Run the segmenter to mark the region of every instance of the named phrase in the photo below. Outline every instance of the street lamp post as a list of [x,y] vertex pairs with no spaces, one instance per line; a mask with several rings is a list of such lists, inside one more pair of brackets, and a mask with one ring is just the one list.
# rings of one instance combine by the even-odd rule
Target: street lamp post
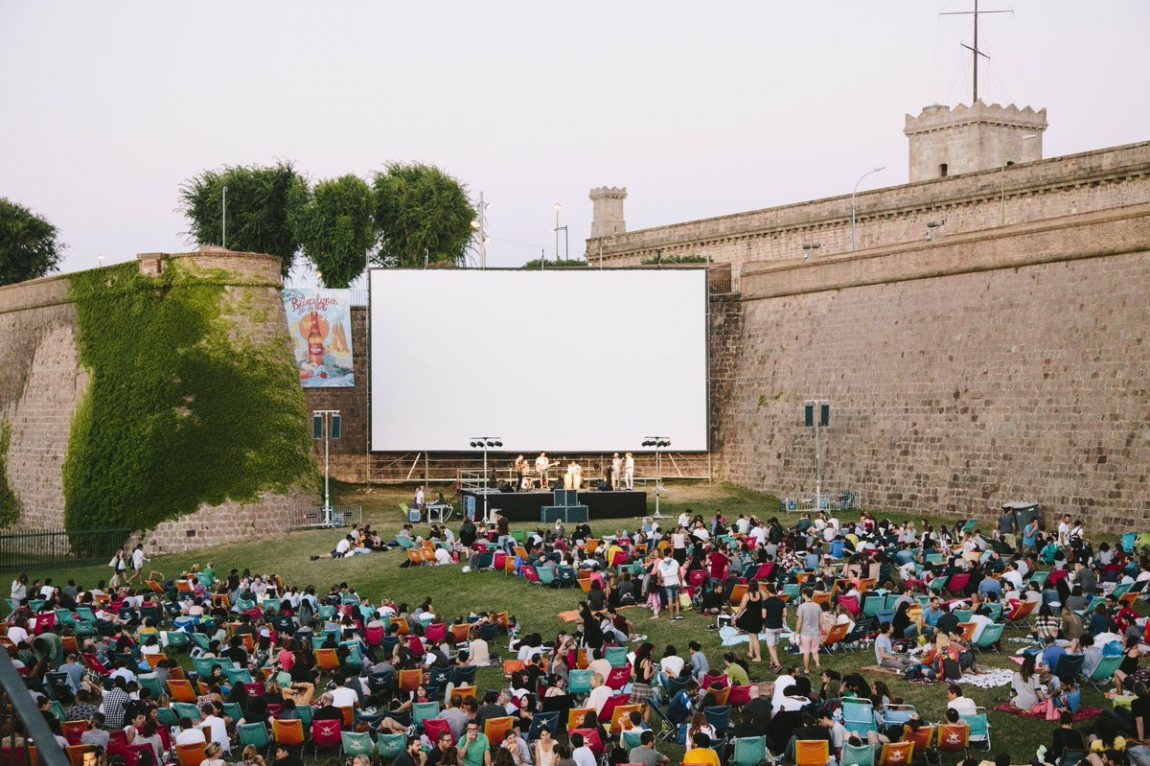
[[486,227],[486,210],[491,204],[484,201],[484,194],[480,191],[477,206],[477,215],[476,219],[472,221],[472,228],[476,230],[478,236],[479,264],[481,269],[486,269],[486,243],[488,239]]
[[470,439],[469,444],[472,448],[481,448],[483,452],[483,519],[484,523],[491,523],[488,514],[488,492],[489,488],[488,475],[488,450],[491,448],[501,448],[503,444],[500,436],[477,436]]
[[661,451],[671,445],[670,438],[665,436],[645,436],[641,443],[641,447],[655,447],[656,467],[655,500],[655,518],[661,518],[660,507],[660,498],[663,488],[661,470]]
[[851,250],[853,251],[857,248],[856,231],[856,200],[857,190],[862,181],[870,175],[884,170],[886,166],[880,166],[864,173],[858,180],[854,186],[851,197]]
[[559,262],[559,232],[563,230],[565,243],[564,252],[564,260],[568,259],[569,251],[568,226],[560,226],[560,220],[559,215],[562,207],[560,203],[555,203],[554,208],[556,216],[554,229],[555,237],[555,260]]
[[322,510],[322,526],[327,527],[332,526],[332,508],[330,498],[330,440],[341,438],[341,415],[339,410],[314,410],[313,414],[313,436],[314,440],[324,439],[324,504]]

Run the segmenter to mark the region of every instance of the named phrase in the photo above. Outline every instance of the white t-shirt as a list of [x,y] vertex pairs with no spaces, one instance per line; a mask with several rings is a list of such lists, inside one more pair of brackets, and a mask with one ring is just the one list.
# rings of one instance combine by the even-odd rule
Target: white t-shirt
[[207,743],[203,732],[196,728],[186,729],[178,732],[175,739],[175,745],[200,744]]
[[963,696],[957,698],[948,702],[947,708],[956,710],[960,716],[972,716],[977,714],[977,706],[974,700]]
[[584,746],[577,748],[573,751],[572,756],[576,766],[597,766],[597,761],[592,750],[588,746]]
[[211,741],[221,746],[226,754],[230,751],[230,742],[224,721],[217,716],[211,715],[204,719],[198,727],[202,730],[207,730]]
[[676,560],[670,557],[667,557],[660,560],[658,566],[658,572],[662,579],[663,586],[675,586],[680,585],[679,573],[680,565]]
[[665,657],[660,660],[660,666],[665,674],[674,678],[678,678],[685,664],[684,658],[677,655],[673,655]]
[[351,546],[351,542],[344,536],[337,544],[335,548],[335,552],[339,554],[345,554],[349,551]]
[[355,706],[359,701],[358,695],[355,690],[345,686],[338,686],[330,691],[333,701],[333,706],[342,708]]
[[612,695],[612,689],[604,684],[592,689],[587,700],[587,705],[594,708],[597,714],[601,712],[606,702]]

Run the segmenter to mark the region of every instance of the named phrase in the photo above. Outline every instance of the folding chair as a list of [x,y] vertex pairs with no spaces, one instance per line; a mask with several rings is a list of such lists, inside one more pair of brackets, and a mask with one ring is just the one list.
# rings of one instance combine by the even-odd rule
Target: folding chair
[[339,720],[313,720],[310,728],[311,740],[313,747],[313,753],[317,755],[320,748],[343,747],[343,722]]
[[936,747],[939,753],[957,753],[968,754],[970,733],[970,727],[965,721],[956,724],[948,723],[939,723],[936,741]]
[[240,746],[245,747],[251,744],[264,753],[270,746],[270,738],[266,724],[262,722],[253,723],[237,724],[236,731]]
[[194,744],[176,745],[179,766],[200,766],[201,762],[206,759],[206,743],[192,743]]
[[343,758],[354,757],[360,755],[371,756],[375,751],[376,745],[371,736],[371,732],[359,732],[343,731],[341,734],[341,749]]
[[436,743],[443,734],[451,736],[454,744],[455,739],[451,731],[449,722],[443,719],[435,718],[422,720],[423,733],[431,743]]
[[878,765],[879,766],[908,766],[912,763],[914,750],[915,746],[913,742],[905,742],[887,743],[883,744]]
[[302,721],[298,719],[288,720],[281,720],[273,718],[271,722],[272,726],[272,736],[274,741],[278,744],[297,746],[303,745],[305,740],[303,725]]
[[766,736],[735,738],[734,743],[734,750],[731,761],[731,766],[758,766],[766,761]]
[[386,760],[391,760],[403,753],[406,748],[407,739],[407,735],[402,733],[398,734],[387,734],[379,733],[377,736],[377,750],[380,757]]
[[871,744],[856,746],[844,744],[841,762],[841,766],[874,766],[875,762],[875,746]]
[[816,740],[796,740],[794,754],[795,766],[825,766],[829,761],[829,741],[821,739]]
[[975,715],[962,716],[961,720],[969,726],[968,743],[981,743],[985,745],[987,751],[992,750],[990,727],[985,708],[978,707]]
[[487,719],[484,724],[484,734],[487,738],[492,748],[498,748],[503,742],[507,735],[514,727],[517,719],[512,716],[507,716],[495,718]]
[[557,733],[560,725],[560,711],[548,711],[544,712],[537,712],[534,716],[530,727],[526,735],[527,742],[533,742],[540,738],[543,729],[547,728],[553,735]]

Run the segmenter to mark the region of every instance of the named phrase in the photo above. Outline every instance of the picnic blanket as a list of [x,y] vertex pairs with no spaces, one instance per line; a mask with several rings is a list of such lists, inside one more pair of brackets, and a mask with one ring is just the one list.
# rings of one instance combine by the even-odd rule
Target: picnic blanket
[[[1008,703],[1002,703],[993,708],[997,711],[1023,718],[1045,721],[1045,715],[1041,713],[1033,713],[1021,710]],[[1072,714],[1073,720],[1076,723],[1085,721],[1096,717],[1104,712],[1101,708],[1091,707],[1083,707],[1077,712]]]
[[994,668],[975,673],[968,671],[961,676],[957,683],[961,685],[968,685],[983,689],[1000,687],[1010,685],[1013,677],[1013,671],[1000,668]]
[[865,672],[902,677],[903,673],[897,669],[876,665],[871,666],[864,666],[858,669]]

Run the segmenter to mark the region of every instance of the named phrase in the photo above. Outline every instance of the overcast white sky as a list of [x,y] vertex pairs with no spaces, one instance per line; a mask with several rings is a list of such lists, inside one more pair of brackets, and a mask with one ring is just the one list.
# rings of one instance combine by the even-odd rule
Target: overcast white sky
[[[633,229],[847,193],[862,171],[885,164],[862,188],[902,184],[907,178],[903,116],[928,104],[970,101],[969,17],[938,17],[940,11],[970,10],[971,0],[753,1],[706,4],[679,1],[426,3],[205,0],[201,2],[0,0],[0,195],[25,204],[56,223],[68,248],[64,272],[130,259],[140,251],[187,251],[186,223],[177,210],[180,183],[207,168],[290,159],[314,181],[352,172],[367,177],[391,160],[435,163],[490,201],[488,264],[513,267],[554,248],[554,203],[561,202],[572,257],[581,256],[591,219],[590,186],[627,186],[626,223]],[[1015,14],[984,17],[979,45],[993,58],[982,70],[983,99],[1049,108],[1046,157],[1150,139],[1150,100],[1144,97],[1150,29],[1150,2],[1127,0],[1091,4],[1068,0],[982,0],[982,9],[1013,9]]]

